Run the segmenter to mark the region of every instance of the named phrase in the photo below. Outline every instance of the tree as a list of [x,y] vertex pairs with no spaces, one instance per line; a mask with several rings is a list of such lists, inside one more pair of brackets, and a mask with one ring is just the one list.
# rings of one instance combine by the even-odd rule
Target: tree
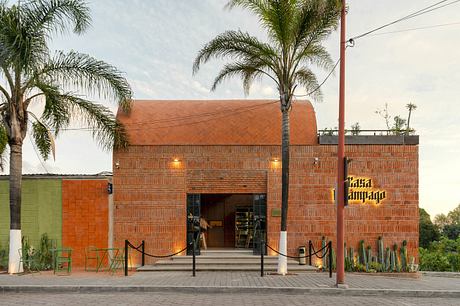
[[435,223],[441,231],[442,235],[450,239],[455,240],[459,237],[460,233],[460,204],[446,215],[440,214],[435,217]]
[[[264,77],[271,79],[277,87],[282,115],[282,209],[279,252],[287,253],[287,223],[289,180],[289,159],[290,129],[289,120],[293,96],[297,86],[303,87],[316,99],[322,99],[317,79],[310,67],[315,66],[326,69],[331,69],[333,65],[330,55],[321,44],[331,33],[337,27],[340,14],[341,1],[337,0],[232,0],[227,3],[228,8],[240,7],[248,10],[258,17],[261,25],[268,35],[268,42],[264,42],[253,36],[240,30],[224,32],[205,45],[199,52],[195,60],[193,68],[194,74],[198,71],[201,65],[213,58],[234,60],[226,64],[214,80],[212,91],[227,78],[238,76],[242,79],[245,94],[247,94],[254,80]],[[287,259],[279,255],[278,272],[284,275],[287,271]]]
[[[97,60],[88,55],[75,52],[58,52],[52,56],[48,45],[53,35],[71,30],[77,34],[83,34],[90,24],[89,8],[84,0],[37,0],[11,6],[5,1],[0,1],[0,57],[1,75],[7,86],[0,86],[1,97],[0,104],[0,149],[5,149],[7,144],[9,148],[9,164],[10,228],[9,273],[16,273],[20,269],[18,251],[21,246],[21,196],[22,174],[22,148],[24,139],[29,131],[44,160],[54,151],[54,138],[77,118],[93,130],[93,136],[102,147],[106,149],[123,147],[127,145],[127,138],[122,126],[108,108],[85,99],[78,92],[116,100],[122,110],[129,111],[131,102],[131,89],[126,80],[116,68],[102,61]],[[31,104],[44,103],[43,112],[38,115],[30,112]]]
[[419,209],[419,246],[425,248],[429,246],[431,242],[439,240],[440,236],[438,228],[432,223],[430,216],[424,209],[420,208]]
[[410,122],[412,111],[414,111],[418,108],[417,107],[416,105],[412,103],[408,103],[406,106],[406,107],[408,110],[407,126],[406,129],[406,135],[409,135],[410,133],[414,131],[414,130],[410,128]]

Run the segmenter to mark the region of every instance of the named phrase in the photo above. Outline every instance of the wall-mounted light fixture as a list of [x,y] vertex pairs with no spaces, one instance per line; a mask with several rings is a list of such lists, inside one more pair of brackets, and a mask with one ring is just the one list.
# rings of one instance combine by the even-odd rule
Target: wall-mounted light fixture
[[173,161],[176,163],[181,161],[177,158],[173,158],[175,159]]
[[320,164],[319,163],[319,159],[320,158],[316,157],[315,156],[313,164],[316,165]]
[[116,161],[115,164],[116,169],[119,169],[120,165],[119,161]]

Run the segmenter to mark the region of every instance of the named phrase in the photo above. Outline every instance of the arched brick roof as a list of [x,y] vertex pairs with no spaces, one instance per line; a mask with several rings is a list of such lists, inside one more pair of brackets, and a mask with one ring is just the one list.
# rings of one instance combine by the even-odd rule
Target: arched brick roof
[[[131,145],[281,145],[281,114],[279,101],[273,100],[134,100],[132,110],[129,115],[119,112],[116,117],[125,125]],[[313,107],[309,101],[294,101],[290,117],[291,129],[291,145],[312,145],[318,143],[316,119]]]

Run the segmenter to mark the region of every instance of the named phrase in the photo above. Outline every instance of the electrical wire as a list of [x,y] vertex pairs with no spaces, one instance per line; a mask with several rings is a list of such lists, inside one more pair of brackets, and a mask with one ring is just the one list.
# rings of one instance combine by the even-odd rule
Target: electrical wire
[[369,37],[375,36],[379,36],[383,35],[399,33],[413,31],[428,29],[443,27],[456,25],[460,25],[460,22],[455,22],[451,23],[439,24],[434,25],[411,28],[394,31],[378,33],[369,35]]
[[319,90],[325,83],[333,73],[335,70],[340,61],[340,58],[339,58],[329,73],[326,77],[315,89],[308,93],[303,95],[292,95],[295,97],[302,97],[309,96]]
[[452,2],[446,3],[445,2],[451,1],[449,0],[443,0],[426,7],[389,23],[383,25],[351,38],[347,41],[354,41],[358,39],[362,38],[382,29],[400,22],[408,20],[422,15],[454,4],[460,2],[460,0],[456,0]]
[[41,165],[46,172],[46,173],[50,173],[49,172],[46,167],[44,163],[43,163],[37,150],[30,136],[29,139],[34,150]]

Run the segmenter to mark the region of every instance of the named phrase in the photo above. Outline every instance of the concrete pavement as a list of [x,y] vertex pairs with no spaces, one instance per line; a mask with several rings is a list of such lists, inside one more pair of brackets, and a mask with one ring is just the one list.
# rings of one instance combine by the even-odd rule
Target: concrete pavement
[[68,276],[56,276],[49,272],[43,272],[39,274],[31,274],[19,276],[12,276],[5,274],[0,274],[0,293],[25,292],[53,293],[57,292],[70,294],[75,293],[144,292],[192,294],[204,293],[209,294],[215,293],[226,294],[270,294],[346,296],[424,297],[455,298],[460,298],[460,278],[422,276],[418,279],[410,279],[363,274],[359,275],[347,274],[346,279],[349,289],[335,289],[335,274],[331,280],[326,273],[300,273],[286,276],[272,275],[266,275],[262,278],[257,272],[205,272],[197,273],[196,277],[192,277],[190,272],[149,272],[135,273],[125,277],[120,274],[114,275],[106,273],[82,272],[76,272]]

